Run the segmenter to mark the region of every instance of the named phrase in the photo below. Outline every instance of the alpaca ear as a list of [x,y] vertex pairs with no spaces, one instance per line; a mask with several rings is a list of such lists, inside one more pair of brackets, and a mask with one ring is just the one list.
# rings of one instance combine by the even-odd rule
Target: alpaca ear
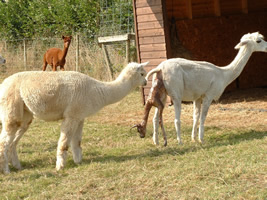
[[142,63],[141,62],[140,67],[144,67],[149,64],[149,60],[148,62]]
[[248,43],[248,40],[244,40],[246,41],[243,41],[239,43],[235,46],[235,49],[240,49],[240,48]]
[[66,37],[62,35],[62,39],[64,39]]

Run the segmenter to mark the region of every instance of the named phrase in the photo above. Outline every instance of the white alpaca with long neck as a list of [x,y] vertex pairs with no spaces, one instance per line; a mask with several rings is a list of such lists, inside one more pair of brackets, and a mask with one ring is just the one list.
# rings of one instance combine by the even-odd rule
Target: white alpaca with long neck
[[[236,45],[235,49],[240,49],[234,60],[228,65],[224,67],[219,67],[211,63],[199,61],[193,61],[179,58],[163,61],[159,66],[148,73],[146,79],[154,73],[162,71],[163,79],[168,95],[172,98],[174,104],[175,114],[175,126],[177,134],[177,139],[180,144],[181,142],[180,118],[181,110],[181,101],[193,101],[194,108],[193,119],[192,140],[195,141],[197,133],[197,126],[200,117],[199,136],[199,141],[203,143],[204,133],[204,124],[208,111],[210,105],[213,100],[218,100],[227,86],[239,76],[253,52],[267,52],[267,44],[264,40],[263,36],[257,32],[251,34],[247,34],[242,37],[240,43]],[[159,114],[157,108],[156,110],[153,122],[154,126],[154,134],[153,138],[158,138],[157,135]],[[158,145],[158,141],[154,139],[154,143]]]
[[147,82],[145,78],[146,72],[143,67],[149,63],[138,64],[136,63],[130,63],[121,73],[117,79],[111,82],[101,82],[81,73],[68,71],[69,72],[21,72],[13,75],[5,79],[0,89],[0,113],[2,124],[2,131],[0,137],[0,172],[9,173],[8,161],[16,168],[20,169],[21,167],[16,150],[17,143],[28,128],[33,118],[34,117],[48,121],[63,120],[61,127],[61,133],[58,143],[56,169],[59,170],[64,167],[67,155],[68,146],[71,146],[75,163],[80,163],[82,159],[82,151],[80,146],[82,137],[82,131],[84,118],[94,114],[105,106],[117,102],[123,98],[138,86],[144,86]]

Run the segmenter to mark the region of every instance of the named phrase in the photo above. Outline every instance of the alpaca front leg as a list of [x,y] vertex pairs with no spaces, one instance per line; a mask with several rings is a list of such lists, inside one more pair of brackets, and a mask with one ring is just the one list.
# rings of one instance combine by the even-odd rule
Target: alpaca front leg
[[212,100],[207,99],[203,99],[202,107],[201,110],[200,119],[199,134],[199,141],[200,143],[204,143],[204,125],[207,115],[209,107],[212,101]]
[[155,112],[153,120],[153,130],[154,128],[153,137],[153,141],[155,145],[159,145],[158,133],[159,123],[159,109],[157,108],[155,108]]
[[57,151],[57,155],[56,170],[58,171],[63,168],[64,168],[66,162],[67,156],[67,152],[70,145],[71,140],[74,133],[77,129],[79,123],[75,120],[71,119],[67,118],[69,119],[64,119],[61,126],[61,132],[60,137],[58,143]]
[[192,137],[192,141],[195,142],[197,133],[197,127],[200,115],[201,101],[201,99],[199,99],[193,102],[194,104],[193,119]]
[[71,146],[73,155],[73,159],[76,164],[77,164],[81,163],[82,159],[82,150],[81,146],[82,134],[84,119],[83,122],[82,120],[78,126],[77,130],[75,134],[73,134],[71,142]]
[[8,154],[10,146],[10,145],[14,139],[15,138],[15,134],[17,129],[17,125],[16,124],[12,125],[13,124],[7,125],[3,124],[2,133],[1,131],[0,140],[0,172],[2,172],[5,174],[6,174],[10,173],[9,166],[8,168],[8,163],[9,159]]
[[173,99],[174,106],[175,110],[175,118],[174,122],[177,135],[177,138],[178,144],[182,144],[181,135],[181,127],[180,129],[181,125],[180,121],[181,109],[181,101],[177,100],[178,99]]
[[9,161],[13,166],[14,167],[19,170],[23,169],[22,168],[20,162],[18,158],[18,155],[16,149],[17,144],[20,139],[22,135],[21,133],[21,135],[17,133],[14,140],[10,146],[8,155]]

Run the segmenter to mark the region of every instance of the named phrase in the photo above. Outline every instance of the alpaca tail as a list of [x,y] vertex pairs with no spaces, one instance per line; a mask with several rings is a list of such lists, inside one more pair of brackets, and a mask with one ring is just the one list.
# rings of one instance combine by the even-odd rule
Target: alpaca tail
[[158,67],[156,68],[155,68],[149,71],[147,74],[145,79],[148,81],[148,78],[153,74],[161,71],[161,69],[162,68]]

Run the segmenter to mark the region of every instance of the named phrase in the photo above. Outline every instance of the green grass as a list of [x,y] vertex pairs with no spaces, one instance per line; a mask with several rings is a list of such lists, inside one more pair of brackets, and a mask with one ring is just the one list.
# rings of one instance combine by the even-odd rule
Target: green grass
[[[0,174],[0,199],[130,199],[267,199],[267,158],[266,154],[267,150],[266,125],[233,128],[225,126],[221,127],[207,124],[205,130],[205,143],[201,145],[190,141],[191,124],[182,123],[182,133],[183,145],[177,145],[174,126],[170,119],[165,123],[168,139],[168,146],[163,148],[163,140],[160,136],[160,146],[155,146],[152,142],[152,124],[150,119],[148,129],[148,136],[142,140],[135,131],[130,132],[129,128],[141,119],[143,110],[138,92],[133,92],[121,102],[104,108],[101,112],[85,121],[82,145],[83,149],[83,161],[81,165],[74,164],[70,151],[66,167],[63,171],[56,172],[55,168],[56,156],[56,148],[60,130],[60,122],[44,122],[36,119],[30,128],[22,138],[18,147],[19,157],[23,167],[23,171],[17,171],[11,167],[11,174],[7,175]],[[167,120],[169,110],[166,109],[164,116]]]

